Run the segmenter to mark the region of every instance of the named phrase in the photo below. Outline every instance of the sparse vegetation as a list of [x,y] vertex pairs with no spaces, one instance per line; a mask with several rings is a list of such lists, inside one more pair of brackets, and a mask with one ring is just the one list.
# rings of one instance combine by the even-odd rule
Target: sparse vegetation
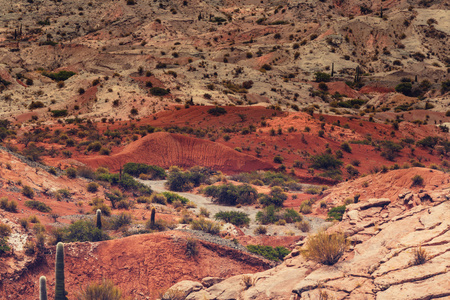
[[217,220],[221,220],[225,222],[230,223],[237,226],[248,226],[250,222],[250,219],[247,214],[243,212],[229,211],[223,211],[216,213],[214,217]]
[[115,300],[119,300],[123,299],[121,290],[118,287],[114,286],[113,282],[108,280],[103,280],[102,282],[98,282],[90,283],[80,291],[77,297],[77,300],[95,300],[102,299]]

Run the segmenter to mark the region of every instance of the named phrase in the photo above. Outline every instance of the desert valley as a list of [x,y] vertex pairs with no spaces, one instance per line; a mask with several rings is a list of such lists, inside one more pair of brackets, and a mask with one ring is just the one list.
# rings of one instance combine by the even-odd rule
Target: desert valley
[[450,2],[446,0],[284,0],[73,0],[0,0],[0,299],[110,300],[129,299],[193,300],[404,299],[450,299]]

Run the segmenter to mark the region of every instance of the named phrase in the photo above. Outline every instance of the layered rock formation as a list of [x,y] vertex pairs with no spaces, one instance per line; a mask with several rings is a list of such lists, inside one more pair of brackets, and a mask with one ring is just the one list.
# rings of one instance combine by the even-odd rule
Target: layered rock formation
[[[327,232],[343,232],[351,242],[351,246],[340,261],[332,266],[326,266],[306,259],[301,255],[303,240],[298,246],[285,260],[282,264],[273,269],[254,274],[234,276],[211,286],[193,282],[179,283],[171,288],[185,291],[186,299],[213,299],[217,300],[242,299],[266,300],[271,299],[384,299],[429,299],[450,297],[450,219],[447,214],[450,209],[449,190],[448,185],[426,197],[418,197],[417,206],[408,208],[409,201],[393,201],[388,198],[372,199],[359,203],[349,205],[342,221],[329,228]],[[427,258],[424,264],[416,264],[414,252],[420,247],[424,250]],[[409,194],[398,194],[398,200],[405,200]]]

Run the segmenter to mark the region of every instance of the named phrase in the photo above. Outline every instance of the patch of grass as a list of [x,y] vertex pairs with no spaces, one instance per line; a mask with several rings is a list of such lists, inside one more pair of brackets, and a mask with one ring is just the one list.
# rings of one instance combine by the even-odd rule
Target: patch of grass
[[338,262],[344,253],[348,246],[348,243],[344,235],[340,233],[329,234],[325,232],[320,232],[316,234],[309,237],[307,241],[303,255],[308,259],[310,259],[326,265],[333,265]]
[[205,232],[211,234],[215,235],[219,234],[220,230],[220,224],[216,223],[217,222],[210,221],[204,218],[200,217],[200,218],[196,220],[192,220],[191,225],[191,229],[193,230],[197,230]]
[[418,247],[413,250],[413,259],[412,264],[415,265],[420,265],[425,263],[429,258],[429,256],[427,252],[422,247]]
[[329,210],[327,214],[328,216],[327,221],[336,220],[341,221],[344,213],[345,213],[346,206],[344,205],[342,206],[334,207]]

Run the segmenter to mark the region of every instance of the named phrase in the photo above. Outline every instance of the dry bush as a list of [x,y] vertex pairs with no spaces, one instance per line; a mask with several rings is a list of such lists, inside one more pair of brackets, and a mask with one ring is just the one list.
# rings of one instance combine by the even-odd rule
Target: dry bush
[[181,300],[185,299],[185,295],[184,291],[177,289],[169,289],[162,295],[160,297],[161,300]]
[[308,259],[314,260],[320,263],[327,265],[332,265],[338,262],[341,257],[346,249],[348,245],[348,241],[342,233],[337,233],[329,234],[325,232],[321,232],[309,237],[303,255]]
[[265,235],[267,232],[267,228],[265,226],[259,225],[256,229],[255,227],[254,234],[257,235]]
[[244,286],[246,290],[247,289],[251,287],[255,284],[255,279],[250,275],[244,275],[242,276],[242,280],[241,282],[243,286]]
[[426,250],[422,249],[422,247],[418,247],[413,250],[413,259],[412,264],[415,265],[420,265],[425,263],[429,258],[429,256]]
[[188,238],[186,242],[186,250],[185,252],[187,257],[196,257],[199,253],[198,242],[196,239],[192,238]]

